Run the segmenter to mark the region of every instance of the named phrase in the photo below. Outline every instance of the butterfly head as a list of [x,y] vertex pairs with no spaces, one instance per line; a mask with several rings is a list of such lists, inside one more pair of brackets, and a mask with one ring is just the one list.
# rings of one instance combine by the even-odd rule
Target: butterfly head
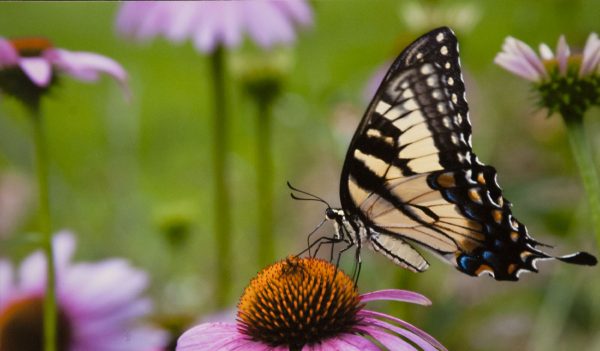
[[345,218],[345,213],[342,209],[338,208],[334,208],[328,207],[325,211],[325,218],[328,220],[341,221]]

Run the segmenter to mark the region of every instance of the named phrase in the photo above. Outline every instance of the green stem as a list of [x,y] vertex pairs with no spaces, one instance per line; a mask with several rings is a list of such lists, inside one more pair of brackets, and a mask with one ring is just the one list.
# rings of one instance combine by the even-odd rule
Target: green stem
[[563,113],[563,117],[566,123],[569,141],[579,170],[588,199],[590,211],[598,246],[600,247],[600,189],[597,169],[594,162],[591,148],[585,134],[582,116],[575,116],[576,118],[572,118],[573,116],[565,116]]
[[229,192],[227,186],[227,164],[226,160],[228,147],[227,124],[227,107],[225,87],[225,51],[222,47],[218,47],[211,56],[211,62],[213,86],[214,91],[213,150],[214,190],[215,231],[217,266],[217,275],[215,291],[216,295],[216,307],[221,308],[226,307],[232,279],[231,258],[231,238]]
[[54,254],[52,243],[51,222],[49,200],[48,173],[48,161],[45,144],[45,139],[43,129],[43,122],[39,107],[31,107],[31,116],[33,127],[33,134],[35,146],[35,157],[38,183],[39,203],[39,229],[41,233],[43,250],[46,257],[46,274],[47,278],[44,305],[44,351],[56,351],[56,337],[57,319],[56,284]]
[[272,209],[273,199],[272,177],[273,169],[271,149],[271,125],[272,121],[271,110],[271,103],[272,99],[261,99],[257,99],[256,134],[257,170],[258,223],[258,259],[259,267],[263,267],[271,263],[275,258],[275,238],[273,234],[273,213]]

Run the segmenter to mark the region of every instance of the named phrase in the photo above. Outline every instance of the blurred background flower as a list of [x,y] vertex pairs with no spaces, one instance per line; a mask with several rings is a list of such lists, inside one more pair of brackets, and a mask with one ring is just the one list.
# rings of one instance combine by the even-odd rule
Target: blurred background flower
[[572,54],[564,36],[560,36],[556,50],[556,58],[550,48],[545,44],[540,44],[540,57],[536,54],[534,50],[522,41],[511,37],[507,37],[502,47],[503,51],[496,55],[495,63],[507,70],[534,83],[534,88],[539,95],[539,105],[548,110],[548,114],[557,113],[561,115],[566,126],[573,155],[579,168],[590,207],[590,216],[596,233],[597,243],[600,249],[600,180],[595,162],[594,149],[587,140],[588,136],[584,127],[584,116],[589,109],[594,106],[600,106],[600,40],[596,33],[590,33],[588,37],[582,54]]
[[47,286],[44,304],[44,350],[49,351],[56,351],[56,335],[58,319],[56,303],[55,278],[54,262],[49,258],[54,256],[51,235],[52,227],[51,220],[48,160],[41,108],[42,97],[50,90],[52,83],[57,81],[58,75],[69,75],[79,80],[88,81],[96,81],[101,73],[107,73],[117,80],[127,93],[126,72],[117,62],[107,57],[89,52],[76,52],[55,48],[48,39],[36,37],[8,40],[0,36],[0,92],[13,97],[23,104],[32,123],[38,197],[38,231],[41,235],[40,242],[48,261],[46,266]]
[[253,41],[266,49],[276,44],[287,44],[295,40],[295,26],[306,26],[312,24],[312,12],[307,2],[303,0],[281,1],[268,0],[266,1],[216,1],[171,3],[143,1],[126,3],[122,6],[117,19],[117,27],[120,33],[142,41],[161,35],[173,42],[181,42],[188,39],[192,41],[197,50],[206,53],[214,52],[219,46],[234,48],[240,45],[246,33]]
[[[309,26],[312,22],[312,11],[305,0],[281,1],[261,1],[164,2],[130,2],[122,5],[116,20],[117,31],[124,36],[140,41],[146,41],[160,35],[172,42],[178,43],[189,39],[197,51],[210,55],[213,90],[213,134],[214,224],[217,263],[215,295],[218,307],[226,307],[232,278],[230,241],[234,240],[231,236],[231,171],[229,167],[229,108],[230,103],[227,92],[227,64],[224,49],[232,49],[241,45],[245,33],[261,48],[270,48],[277,44],[290,44],[296,39],[295,26]],[[245,86],[257,105],[256,129],[258,226],[257,254],[259,265],[271,262],[275,257],[273,227],[273,205],[271,143],[271,112],[273,103],[280,92],[280,78],[278,74],[272,75],[273,69],[267,64],[270,60],[265,60],[258,75],[254,73],[252,82],[245,78]]]
[[45,91],[50,89],[51,82],[56,81],[55,74],[65,74],[82,81],[96,81],[101,73],[108,74],[120,83],[125,90],[127,90],[127,75],[124,69],[115,61],[105,56],[90,52],[74,52],[63,49],[55,48],[51,42],[44,38],[33,38],[7,39],[0,36],[0,90],[21,100],[27,105],[39,104],[39,98]]
[[[151,301],[142,295],[148,284],[148,277],[146,273],[131,266],[128,261],[121,259],[109,259],[94,263],[75,263],[71,262],[75,247],[75,238],[71,233],[61,232],[56,235],[54,241],[57,279],[58,321],[58,351],[77,350],[101,351],[112,350],[151,351],[160,349],[165,344],[166,333],[143,324],[143,320],[151,311]],[[43,303],[46,279],[45,260],[42,252],[35,252],[23,260],[18,270],[9,260],[0,259],[0,344],[3,350],[43,350]]]

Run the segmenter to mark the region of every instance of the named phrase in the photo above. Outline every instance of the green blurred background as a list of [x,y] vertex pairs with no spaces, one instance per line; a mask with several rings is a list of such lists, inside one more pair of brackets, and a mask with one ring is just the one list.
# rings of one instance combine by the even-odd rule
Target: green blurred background
[[[506,36],[512,35],[533,45],[547,41],[552,47],[563,32],[574,50],[582,47],[589,32],[598,30],[599,0],[560,0],[546,1],[500,0],[407,2],[401,1],[312,1],[315,16],[313,29],[301,32],[295,47],[278,53],[289,63],[283,93],[274,107],[273,133],[276,245],[278,258],[303,250],[308,232],[324,218],[321,204],[291,201],[286,180],[337,205],[339,177],[347,145],[368,101],[364,91],[371,75],[417,36],[438,25],[451,25],[459,38],[473,126],[474,148],[481,160],[496,167],[507,198],[514,203],[514,213],[538,240],[558,246],[554,253],[566,253],[584,249],[598,255],[581,186],[560,119],[536,108],[535,96],[526,83],[491,63]],[[210,61],[187,44],[175,46],[162,39],[138,46],[118,37],[114,28],[117,3],[0,3],[0,35],[7,37],[46,36],[61,48],[102,53],[119,61],[129,71],[133,100],[126,104],[118,87],[108,79],[90,85],[65,78],[43,105],[51,163],[51,198],[54,227],[74,230],[79,240],[77,258],[86,261],[121,255],[151,273],[158,321],[181,315],[194,320],[215,312],[212,296],[215,266],[212,209]],[[398,269],[379,254],[365,253],[360,285],[362,291],[395,287],[420,291],[434,302],[430,308],[386,304],[378,306],[426,330],[452,350],[600,350],[600,274],[598,269],[541,263],[541,274],[524,275],[519,283],[470,278],[429,255],[430,271],[419,275]],[[255,184],[254,105],[241,91],[237,72],[257,49],[247,41],[244,47],[229,54],[230,72],[228,79],[232,143],[229,151],[233,213],[234,288],[231,300],[232,309],[247,282],[257,272]],[[23,110],[13,100],[0,99],[0,174],[11,173],[33,188],[34,178],[30,126]],[[0,255],[20,259],[33,248],[30,232],[35,229],[35,191],[31,188],[24,215],[0,236]],[[600,149],[600,111],[592,110],[586,118],[595,150]],[[334,228],[326,226],[323,233],[330,233]]]

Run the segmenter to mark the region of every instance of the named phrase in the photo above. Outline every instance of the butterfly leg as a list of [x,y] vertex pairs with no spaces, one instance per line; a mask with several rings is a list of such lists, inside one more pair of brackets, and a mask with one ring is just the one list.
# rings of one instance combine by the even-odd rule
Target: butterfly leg
[[355,253],[355,262],[352,276],[355,283],[355,286],[358,282],[358,281],[360,274],[362,265],[361,250],[362,245],[360,241],[357,242],[357,247]]
[[[295,256],[300,256],[307,252],[309,253],[309,257],[315,257],[320,249],[321,245],[326,244],[331,244],[335,242],[335,239],[332,237],[323,236],[315,240],[311,243],[309,241],[307,248],[306,248]],[[311,251],[311,249],[316,246],[317,247],[313,254]]]

